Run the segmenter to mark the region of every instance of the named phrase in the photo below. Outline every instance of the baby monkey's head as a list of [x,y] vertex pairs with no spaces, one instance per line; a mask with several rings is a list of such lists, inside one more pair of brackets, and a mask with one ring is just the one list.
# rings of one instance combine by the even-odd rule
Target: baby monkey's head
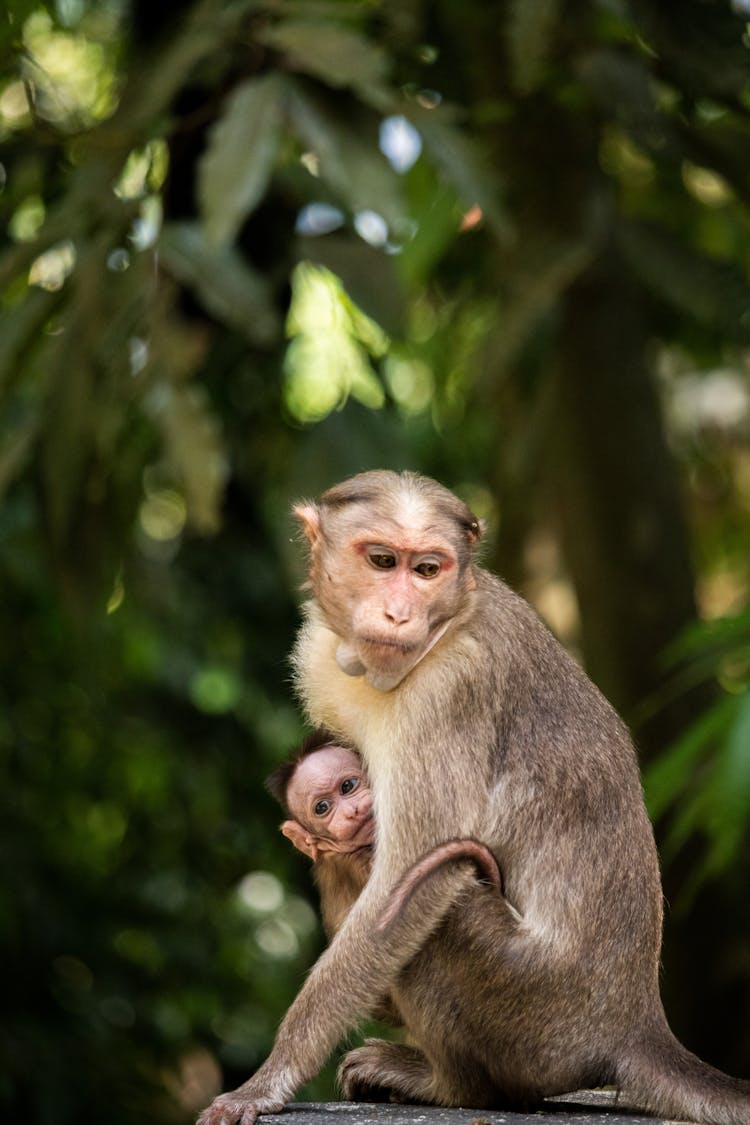
[[306,743],[268,779],[267,786],[291,817],[281,825],[282,832],[300,850],[316,861],[324,853],[349,853],[373,844],[374,826],[371,791],[368,777],[358,753],[320,732]]

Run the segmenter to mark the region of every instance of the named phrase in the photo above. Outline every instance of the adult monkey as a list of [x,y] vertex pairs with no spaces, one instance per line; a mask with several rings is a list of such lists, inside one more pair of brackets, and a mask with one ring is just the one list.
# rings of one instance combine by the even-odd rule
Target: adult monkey
[[[437,483],[412,473],[375,472],[358,475],[295,509],[310,542],[310,601],[295,655],[299,689],[311,718],[360,748],[373,786],[377,835],[372,878],[333,942],[319,960],[282,1023],[271,1056],[244,1086],[219,1098],[201,1115],[201,1125],[250,1125],[259,1113],[277,1111],[385,990],[392,992],[416,1047],[374,1042],[348,1053],[339,1071],[345,1096],[388,1087],[404,1099],[482,1107],[528,1102],[583,1086],[615,1082],[630,1103],[663,1116],[715,1125],[750,1125],[750,1083],[725,1076],[691,1054],[671,1035],[659,997],[658,972],[662,910],[658,864],[632,743],[615,712],[523,600],[472,561],[481,528],[468,507]],[[478,887],[469,871],[440,870],[415,895],[395,926],[380,935],[375,926],[395,882],[421,855],[448,836],[472,836],[489,844],[502,870],[507,902],[494,889]]]

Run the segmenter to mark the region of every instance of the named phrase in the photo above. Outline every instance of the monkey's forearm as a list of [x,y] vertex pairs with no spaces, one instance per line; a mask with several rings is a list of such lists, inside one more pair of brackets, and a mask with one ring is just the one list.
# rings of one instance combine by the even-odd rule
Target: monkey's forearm
[[320,957],[281,1024],[270,1056],[249,1081],[234,1091],[220,1096],[200,1116],[198,1125],[252,1125],[259,1113],[276,1112],[304,1082],[316,1074],[343,1035],[374,1009],[384,993],[389,992],[402,968],[413,958],[453,905],[460,893],[474,881],[472,872],[446,869],[436,873],[427,895],[423,889],[415,890],[421,909],[408,912],[394,933],[384,936],[375,933],[375,924],[389,901],[387,879],[373,877],[331,945]]
[[[321,1056],[313,1069],[317,1070],[338,1041],[358,1020],[367,1015],[396,981],[400,971],[417,953],[450,910],[461,893],[475,882],[473,870],[456,867],[436,869],[428,887],[412,886],[416,909],[402,914],[397,930],[384,936],[377,932],[376,924],[390,905],[392,896],[390,889],[383,890],[384,879],[373,876],[330,946],[320,957],[280,1026],[277,1047],[289,1038],[296,1053],[300,1052],[299,1036],[314,1026],[321,1037],[328,1028],[329,1041],[321,1045],[317,1053]],[[340,985],[341,979],[350,982],[344,990]]]

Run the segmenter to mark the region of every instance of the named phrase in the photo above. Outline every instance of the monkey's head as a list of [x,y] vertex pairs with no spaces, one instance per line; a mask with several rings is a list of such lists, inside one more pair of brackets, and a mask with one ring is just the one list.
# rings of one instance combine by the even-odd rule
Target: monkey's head
[[373,471],[352,477],[328,490],[317,503],[300,503],[293,512],[302,522],[310,547],[310,586],[330,628],[341,638],[336,660],[348,675],[365,675],[371,685],[383,691],[395,688],[440,639],[474,586],[473,551],[481,533],[479,521],[465,504],[437,482],[410,472]]
[[265,781],[266,788],[280,802],[288,818],[281,826],[282,833],[300,850],[316,862],[323,855],[349,853],[373,846],[374,824],[370,781],[359,754],[350,747],[339,743],[328,731],[321,728],[311,734]]

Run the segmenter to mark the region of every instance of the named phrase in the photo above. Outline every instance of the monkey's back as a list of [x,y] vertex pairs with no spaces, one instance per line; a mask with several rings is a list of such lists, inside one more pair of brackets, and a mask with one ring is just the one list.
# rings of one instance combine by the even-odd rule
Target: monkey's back
[[[491,739],[489,796],[479,837],[492,848],[501,868],[506,898],[522,918],[519,923],[488,888],[469,889],[403,976],[396,999],[409,1029],[441,1073],[452,1072],[442,1097],[473,1075],[472,1097],[492,1104],[498,1090],[522,1100],[544,1090],[612,1080],[611,1061],[631,1035],[659,1010],[658,967],[661,926],[661,893],[656,850],[643,799],[635,751],[622,720],[526,603],[496,578],[479,571],[473,612],[462,627],[468,643],[484,656],[481,676],[459,686],[452,713],[461,742],[446,733],[447,745],[462,756],[467,786],[477,763],[471,742]],[[438,1041],[433,1033],[436,1025],[446,1029]]]
[[595,970],[597,947],[607,942],[606,958],[611,959],[613,942],[637,957],[641,970],[645,959],[653,965],[648,984],[655,986],[662,917],[660,876],[652,829],[646,812],[635,749],[625,726],[613,708],[524,600],[493,576],[480,571],[477,609],[471,627],[493,650],[485,686],[493,697],[498,726],[493,758],[495,770],[488,827],[497,848],[508,897],[533,929],[537,925],[541,937],[551,926],[550,936],[577,958],[584,956]]

